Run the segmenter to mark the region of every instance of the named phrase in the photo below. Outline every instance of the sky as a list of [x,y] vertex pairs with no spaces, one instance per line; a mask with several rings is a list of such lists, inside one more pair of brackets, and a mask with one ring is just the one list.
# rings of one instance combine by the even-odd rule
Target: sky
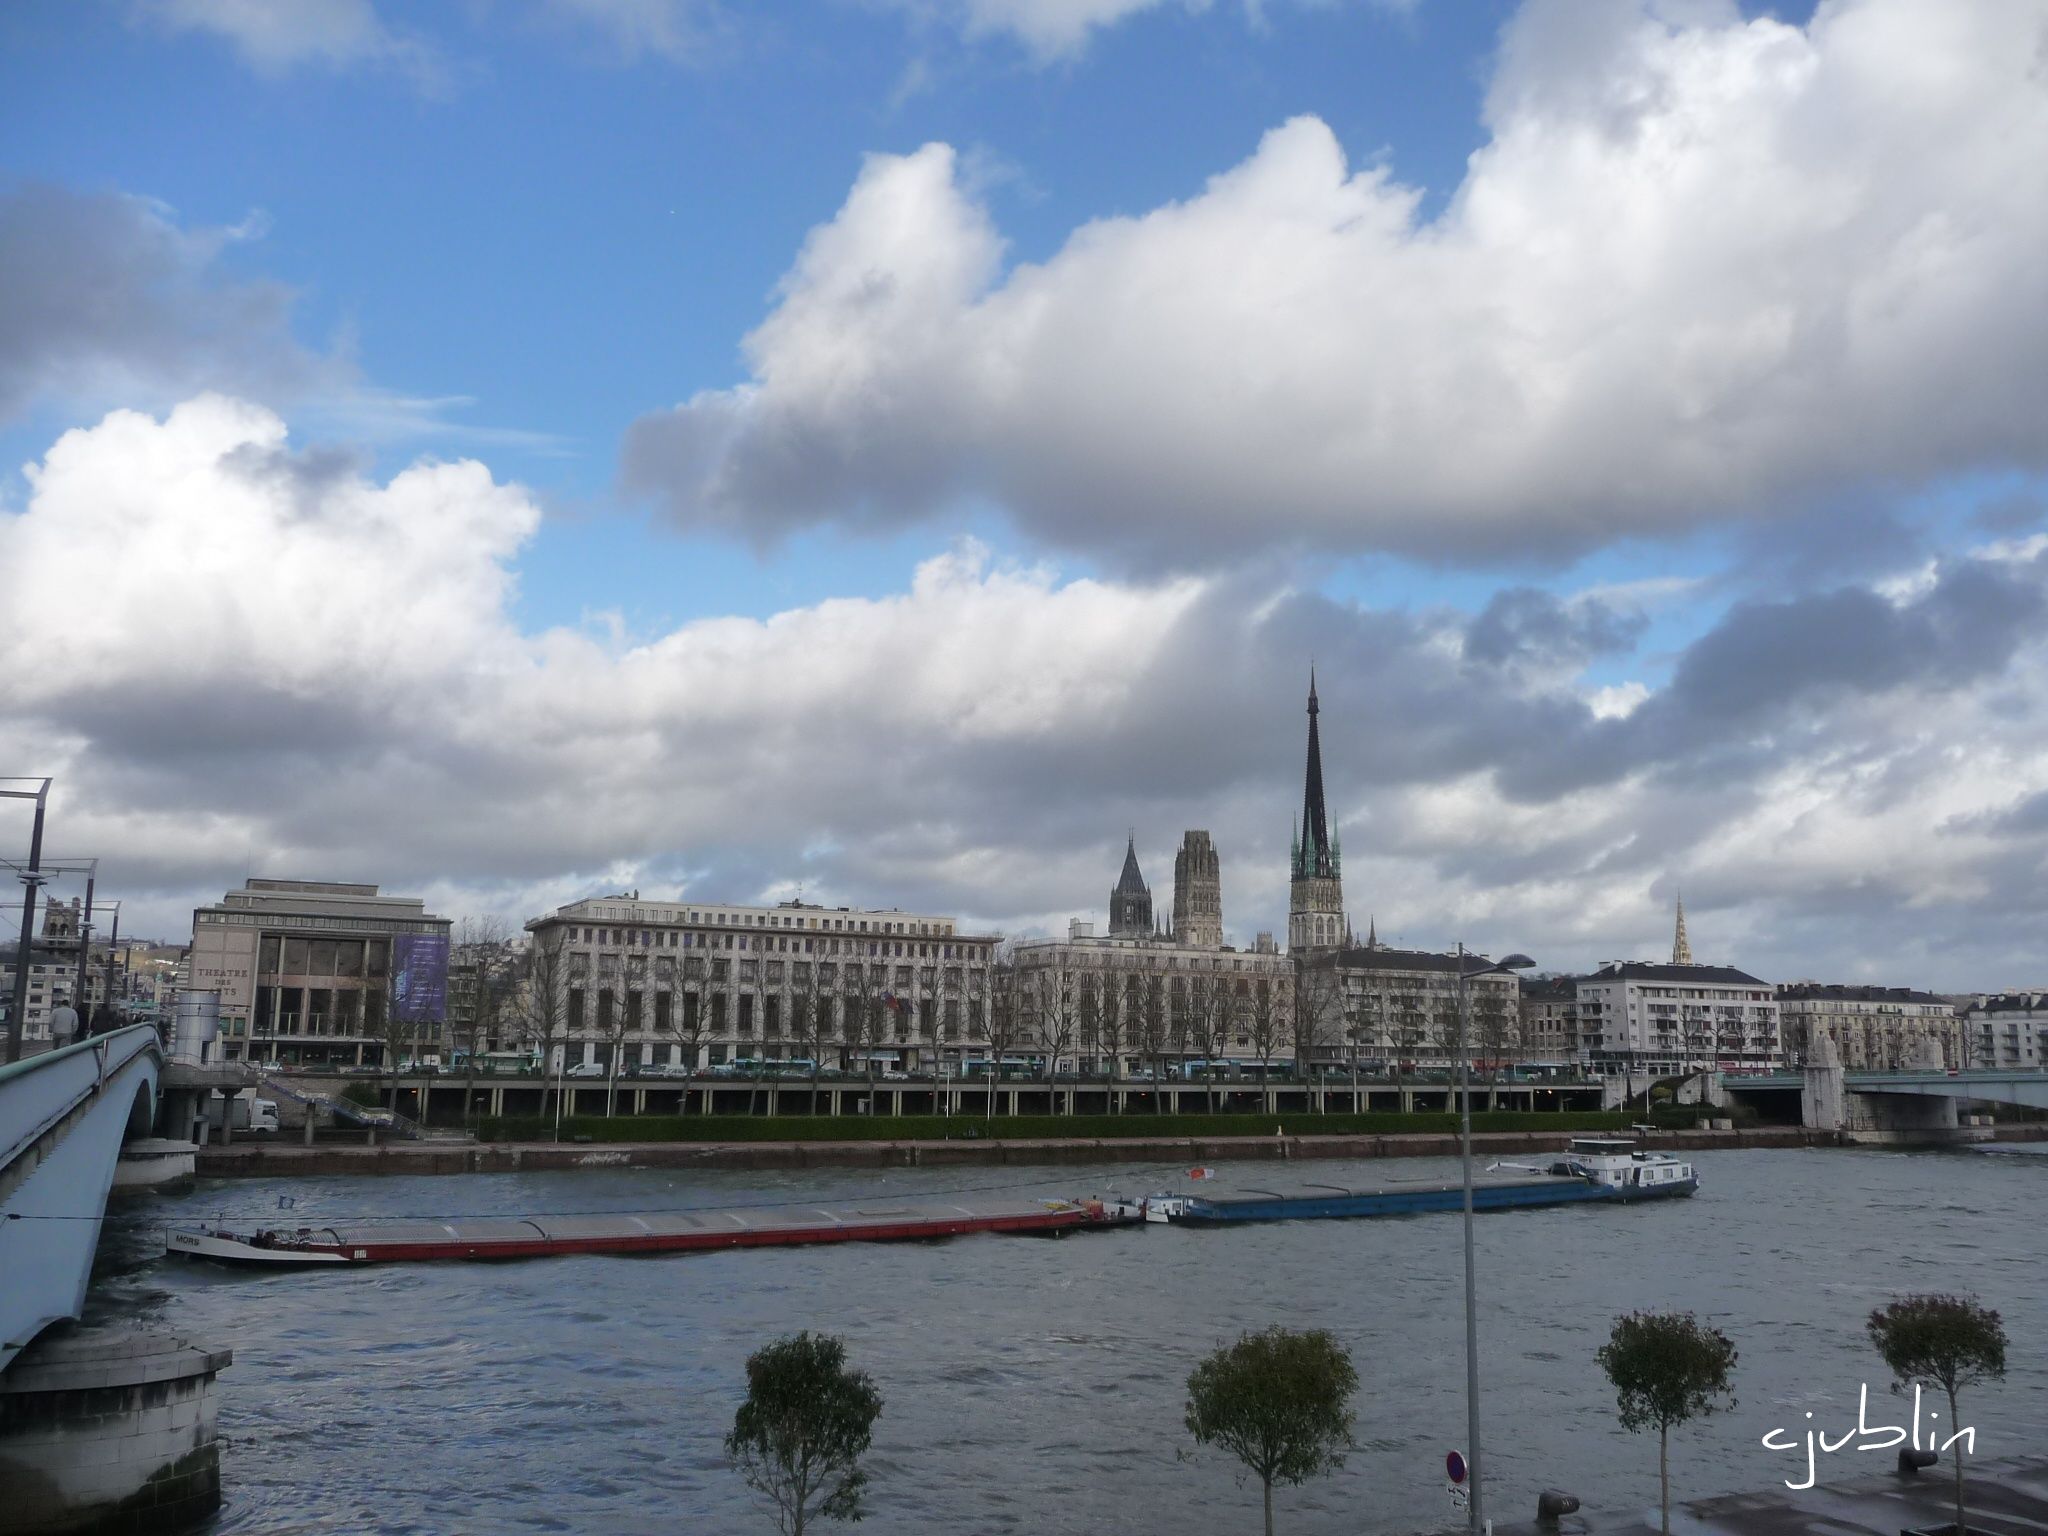
[[[2048,0],[1259,0],[445,0],[20,0],[0,13],[0,772],[54,776],[50,851],[97,858],[128,933],[187,936],[191,909],[254,874],[374,881],[452,916],[524,917],[589,894],[895,906],[1025,935],[1104,915],[1129,834],[1163,913],[1183,828],[1215,836],[1230,940],[1283,930],[1312,664],[1351,921],[1414,947],[1525,951],[1550,971],[1665,954],[1681,892],[1695,954],[1761,975],[1974,991],[2048,983]],[[0,801],[0,847],[25,853],[27,812]]]

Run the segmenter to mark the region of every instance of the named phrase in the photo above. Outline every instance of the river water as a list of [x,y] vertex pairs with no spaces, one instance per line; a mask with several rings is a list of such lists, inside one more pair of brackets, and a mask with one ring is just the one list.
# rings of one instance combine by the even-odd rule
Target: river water
[[[250,1274],[156,1257],[160,1223],[206,1215],[276,1220],[280,1194],[293,1197],[290,1219],[640,1209],[1001,1187],[1060,1195],[1164,1188],[1167,1169],[1127,1168],[718,1173],[610,1170],[566,1174],[219,1182],[114,1208],[103,1245],[92,1313],[136,1316],[235,1352],[220,1385],[226,1506],[211,1529],[224,1533],[773,1530],[721,1457],[751,1349],[799,1327],[838,1333],[886,1399],[872,1451],[868,1532],[1220,1532],[1258,1529],[1258,1495],[1219,1453],[1196,1450],[1181,1425],[1187,1372],[1214,1345],[1270,1323],[1331,1329],[1352,1352],[1360,1377],[1355,1451],[1338,1474],[1277,1496],[1281,1530],[1297,1534],[1452,1529],[1442,1458],[1465,1440],[1460,1221],[1455,1215],[1214,1230],[1151,1227],[1049,1240],[984,1236],[939,1243]],[[1760,1448],[1769,1430],[1852,1429],[1860,1384],[1870,1383],[1873,1424],[1905,1418],[1863,1333],[1868,1311],[1897,1291],[1968,1290],[2003,1312],[2011,1339],[2009,1379],[1964,1399],[1981,1457],[2039,1451],[2048,1441],[2048,1162],[1951,1153],[1776,1149],[1703,1154],[1701,1192],[1689,1201],[1487,1214],[1476,1225],[1489,1513],[1527,1520],[1542,1486],[1575,1491],[1590,1509],[1654,1503],[1656,1441],[1620,1431],[1594,1353],[1618,1312],[1690,1308],[1737,1343],[1736,1409],[1677,1432],[1672,1452],[1675,1497],[1803,1481],[1805,1457]],[[1216,1188],[1420,1175],[1456,1165],[1416,1162],[1222,1165]],[[1890,1452],[1821,1457],[1821,1485],[1887,1470]]]

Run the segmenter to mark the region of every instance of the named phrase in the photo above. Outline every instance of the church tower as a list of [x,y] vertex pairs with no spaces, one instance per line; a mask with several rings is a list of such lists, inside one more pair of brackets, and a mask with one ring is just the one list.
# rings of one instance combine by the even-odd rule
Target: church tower
[[1150,939],[1155,933],[1151,895],[1142,877],[1136,857],[1134,835],[1127,844],[1127,853],[1119,880],[1111,893],[1109,931],[1111,937]]
[[1292,953],[1338,948],[1345,938],[1341,877],[1341,847],[1328,834],[1319,737],[1319,705],[1313,668],[1307,706],[1309,725],[1303,812],[1299,828],[1291,842],[1289,948]]
[[1189,829],[1175,858],[1173,936],[1178,944],[1219,949],[1223,942],[1221,915],[1220,859],[1207,831]]
[[1671,964],[1676,965],[1692,965],[1694,962],[1688,939],[1682,897],[1677,900],[1675,931]]

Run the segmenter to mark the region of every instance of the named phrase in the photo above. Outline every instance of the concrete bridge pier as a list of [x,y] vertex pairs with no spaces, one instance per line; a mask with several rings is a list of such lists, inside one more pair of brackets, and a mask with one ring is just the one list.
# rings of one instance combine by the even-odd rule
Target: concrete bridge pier
[[5,1529],[20,1536],[136,1536],[187,1529],[220,1507],[215,1376],[231,1362],[230,1351],[196,1346],[183,1339],[121,1327],[50,1329],[19,1354],[0,1378],[0,1486],[6,1489]]
[[1804,1069],[1802,1089],[1802,1124],[1811,1129],[1842,1133],[1850,1141],[1867,1144],[1928,1144],[1961,1139],[1955,1097],[1851,1090],[1832,1039],[1817,1032],[1812,1058]]

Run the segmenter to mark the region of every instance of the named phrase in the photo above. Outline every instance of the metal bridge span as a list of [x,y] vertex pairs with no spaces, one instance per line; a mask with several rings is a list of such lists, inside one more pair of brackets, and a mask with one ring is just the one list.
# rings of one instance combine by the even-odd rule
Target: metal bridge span
[[148,1135],[154,1119],[163,1059],[158,1036],[151,1025],[135,1025],[0,1067],[0,1277],[0,1371],[49,1324],[81,1314],[107,1200],[124,1140]]

